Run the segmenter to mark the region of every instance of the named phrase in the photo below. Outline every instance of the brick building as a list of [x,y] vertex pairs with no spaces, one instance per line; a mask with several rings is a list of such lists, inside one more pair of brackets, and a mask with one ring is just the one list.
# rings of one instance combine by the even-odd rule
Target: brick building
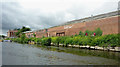
[[9,30],[7,33],[7,37],[11,38],[15,38],[18,37],[14,34],[19,31],[17,30]]
[[41,30],[35,31],[36,35],[36,38],[42,38],[44,36],[45,37],[49,37],[48,32],[48,30],[47,29],[43,29]]
[[22,33],[25,33],[26,37],[29,38],[34,37],[33,33],[34,34],[36,34],[32,31],[27,31]]
[[57,27],[48,28],[46,32],[46,29],[44,29],[40,31],[37,32],[36,35],[37,38],[40,38],[44,36],[46,37],[57,36],[71,36],[77,34],[79,34],[80,31],[85,32],[86,30],[90,30],[92,31],[96,29],[96,28],[100,28],[103,32],[103,35],[111,34],[115,34],[120,33],[119,26],[118,26],[120,23],[119,24],[120,19],[118,18],[120,18],[118,14],[118,11],[113,11],[115,12],[112,12],[104,14],[94,16],[81,19],[77,20],[75,20],[65,23],[67,24],[56,26]]

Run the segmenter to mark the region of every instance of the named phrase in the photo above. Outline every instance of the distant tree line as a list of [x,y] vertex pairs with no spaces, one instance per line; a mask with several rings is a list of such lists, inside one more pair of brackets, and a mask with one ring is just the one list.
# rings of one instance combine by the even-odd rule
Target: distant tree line
[[16,32],[16,36],[19,37],[21,37],[19,36],[23,34],[23,32],[27,31],[31,31],[31,29],[24,26],[20,29],[21,28],[16,29],[16,28],[13,30],[18,30],[18,32]]
[[5,35],[0,35],[0,39],[3,38],[5,38]]

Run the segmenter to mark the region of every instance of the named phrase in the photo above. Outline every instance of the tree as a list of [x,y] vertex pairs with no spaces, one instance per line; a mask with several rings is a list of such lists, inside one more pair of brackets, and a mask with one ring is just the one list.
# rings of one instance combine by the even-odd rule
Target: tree
[[36,37],[36,34],[33,33],[33,36]]
[[23,26],[20,30],[19,28],[17,33],[16,31],[16,36],[19,37],[21,36],[19,35],[23,33],[21,32],[30,31],[31,31],[31,29]]
[[42,37],[43,38],[45,38],[44,34]]
[[13,30],[20,30],[20,28],[16,28]]
[[80,30],[79,35],[81,35],[82,37],[83,33],[82,30],[81,32]]
[[26,39],[25,38],[25,34],[22,34],[21,37],[22,40]]
[[21,43],[24,43],[25,38],[26,38],[25,34],[22,34],[20,38],[21,38]]
[[98,28],[93,32],[96,33],[97,36],[101,36],[103,32],[102,31],[100,28]]
[[4,35],[0,35],[0,38],[5,38],[5,36]]
[[77,36],[77,34],[74,35]]
[[21,31],[19,29],[18,32],[17,32],[14,34],[18,37],[20,37],[20,35]]
[[41,41],[42,46],[43,45],[50,46],[51,44],[51,38],[42,38]]
[[31,29],[23,26],[21,30],[20,28],[21,32],[30,31],[31,31]]
[[2,38],[5,38],[4,34],[3,36],[2,34]]
[[93,32],[89,30],[86,30],[84,35],[86,35],[87,32],[88,36],[92,35]]

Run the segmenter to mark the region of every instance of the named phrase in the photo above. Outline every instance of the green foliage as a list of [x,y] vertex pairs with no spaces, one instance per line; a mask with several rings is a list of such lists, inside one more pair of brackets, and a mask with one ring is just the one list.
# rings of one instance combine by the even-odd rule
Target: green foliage
[[57,42],[57,38],[59,37],[51,37],[52,41],[52,43],[56,44]]
[[77,45],[78,45],[79,39],[80,37],[79,36],[75,36],[75,38],[74,36],[72,41],[74,41],[70,43]]
[[21,30],[20,28],[21,32],[30,31],[31,29],[23,26]]
[[113,46],[119,46],[120,45],[119,42],[119,38],[118,40],[119,36],[116,34],[113,34],[109,35],[99,36],[92,40],[91,45],[106,46],[110,46],[108,45]]
[[74,35],[77,36],[77,34]]
[[6,38],[5,40],[10,40],[10,38]]
[[20,28],[16,28],[13,30],[20,30]]
[[45,36],[42,36],[42,38],[45,38]]
[[21,29],[16,29],[19,31],[15,33],[17,37],[20,37],[20,34],[22,34],[22,32],[28,31],[32,30],[31,29],[23,26]]
[[20,35],[21,31],[19,29],[18,32],[17,32],[14,34],[18,37],[20,37]]
[[43,45],[50,46],[51,44],[51,38],[42,38],[41,41],[42,46]]
[[79,33],[80,36],[83,36],[83,32],[81,30]]
[[33,33],[33,36],[36,37],[36,34]]
[[87,32],[88,36],[89,36],[93,34],[93,32],[89,30],[86,30],[84,36]]
[[53,43],[57,45],[59,45],[59,43],[63,43],[64,41],[63,42],[64,39],[60,37],[51,37]]
[[20,38],[23,40],[24,40],[26,36],[24,35],[26,34],[22,34]]
[[88,36],[90,36],[94,34],[92,33],[96,33],[96,36],[101,36],[103,32],[102,31],[100,28],[97,28],[97,29],[93,31],[87,30],[83,33],[81,30],[79,33],[80,36],[85,35],[86,35],[87,32]]
[[94,36],[79,36],[67,37],[69,36],[63,37],[51,37],[52,41],[52,43],[57,44],[59,41],[59,43],[68,45],[69,44],[74,45],[72,44],[77,45],[84,45],[97,46],[109,46],[109,45],[113,47],[114,46],[115,47],[116,46],[120,46],[119,39],[120,35],[114,34],[110,34],[112,35],[97,36],[93,37]]
[[73,38],[75,36],[72,35],[71,37]]
[[102,36],[102,32],[103,33],[101,29],[99,28],[98,28],[94,31],[92,32],[96,33],[96,36]]
[[71,44],[73,44],[73,38],[67,38],[65,41],[65,43],[66,45]]
[[65,41],[67,37],[60,37],[58,38],[59,42],[59,43],[64,44],[65,44]]
[[41,44],[41,39],[39,38],[35,38],[34,41],[36,43]]
[[4,34],[3,36],[2,34],[0,37],[5,38]]

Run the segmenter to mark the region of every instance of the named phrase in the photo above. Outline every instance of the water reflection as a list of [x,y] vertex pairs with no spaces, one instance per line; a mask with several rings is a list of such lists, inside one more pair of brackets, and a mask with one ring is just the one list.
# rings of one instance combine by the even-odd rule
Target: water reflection
[[82,56],[94,56],[107,58],[112,59],[114,59],[120,62],[120,53],[118,52],[104,51],[96,50],[82,49],[77,48],[63,47],[59,47],[52,46],[48,46],[44,47],[40,47],[51,51],[64,52],[70,53]]

